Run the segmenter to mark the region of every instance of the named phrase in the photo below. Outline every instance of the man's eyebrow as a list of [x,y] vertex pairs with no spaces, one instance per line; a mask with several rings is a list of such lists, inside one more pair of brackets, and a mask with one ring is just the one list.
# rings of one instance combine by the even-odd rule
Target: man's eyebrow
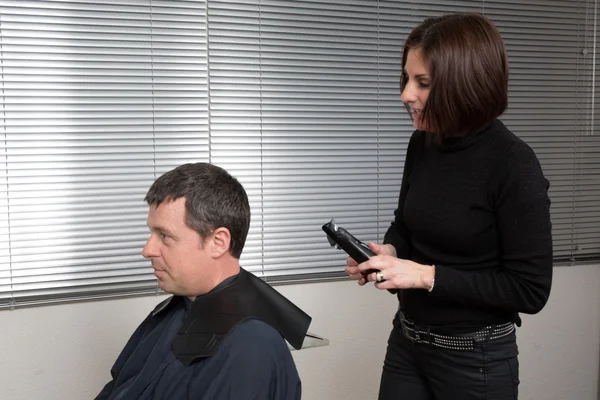
[[161,226],[152,226],[154,227],[149,227],[150,230],[153,231],[170,236],[173,236],[171,232],[167,229]]

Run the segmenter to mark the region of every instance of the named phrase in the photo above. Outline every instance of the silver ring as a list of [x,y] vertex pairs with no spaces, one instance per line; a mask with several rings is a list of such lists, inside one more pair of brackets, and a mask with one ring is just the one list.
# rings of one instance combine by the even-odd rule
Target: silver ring
[[383,273],[380,271],[379,270],[376,274],[376,280],[377,282],[381,282],[384,281]]

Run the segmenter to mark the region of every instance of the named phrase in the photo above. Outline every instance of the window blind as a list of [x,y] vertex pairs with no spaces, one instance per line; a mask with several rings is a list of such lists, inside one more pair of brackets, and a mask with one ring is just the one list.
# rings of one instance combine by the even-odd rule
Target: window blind
[[502,119],[511,129],[532,146],[540,160],[545,175],[550,181],[551,212],[553,225],[554,257],[556,261],[579,261],[598,257],[600,253],[600,173],[599,143],[590,124],[590,109],[595,95],[591,89],[595,71],[594,6],[593,2],[534,1],[518,2],[485,1],[485,12],[497,25],[505,40],[508,51],[511,70],[509,93],[509,108]]
[[1,179],[2,205],[0,269],[0,307],[54,301],[100,294],[120,294],[157,289],[149,264],[139,255],[147,237],[145,194],[156,175],[187,161],[208,160],[206,27],[204,3],[196,1],[4,1],[0,2],[0,53],[2,64],[2,146]]
[[142,199],[152,181],[162,173],[185,162],[209,161],[228,169],[248,190],[253,220],[240,264],[269,282],[321,279],[341,276],[346,255],[330,247],[320,227],[332,218],[364,241],[381,241],[392,219],[397,200],[407,143],[413,128],[400,101],[399,80],[402,46],[411,29],[428,16],[461,11],[483,12],[495,22],[506,41],[511,69],[509,107],[502,120],[534,148],[550,181],[556,259],[569,261],[596,258],[600,255],[600,191],[598,150],[595,66],[595,5],[590,2],[526,1],[296,1],[255,0],[159,1],[0,1],[0,43],[3,139],[0,152],[0,308],[67,300],[159,291],[148,263],[140,254],[148,233],[145,223],[147,208]]
[[346,255],[329,247],[321,226],[332,218],[364,240],[380,240],[379,214],[389,217],[394,209],[401,176],[402,158],[397,156],[406,148],[409,122],[403,113],[399,99],[397,78],[401,51],[401,41],[390,20],[380,19],[381,12],[371,1],[354,2],[264,1],[210,1],[208,5],[211,85],[211,141],[216,145],[211,160],[238,174],[254,199],[253,223],[247,248],[242,257],[242,265],[261,275],[269,282],[293,279],[309,274],[311,278],[338,275]]

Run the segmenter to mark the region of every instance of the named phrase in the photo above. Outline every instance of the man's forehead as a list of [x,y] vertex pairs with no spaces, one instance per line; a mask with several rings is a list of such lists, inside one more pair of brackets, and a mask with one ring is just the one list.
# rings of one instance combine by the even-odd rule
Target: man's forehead
[[167,199],[158,205],[151,205],[149,208],[147,221],[149,225],[163,221],[175,222],[181,220],[182,222],[185,218],[185,198],[184,197],[174,200]]

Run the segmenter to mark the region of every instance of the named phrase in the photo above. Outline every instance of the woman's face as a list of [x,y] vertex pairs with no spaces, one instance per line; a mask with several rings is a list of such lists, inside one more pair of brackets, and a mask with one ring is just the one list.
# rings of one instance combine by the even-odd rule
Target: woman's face
[[426,130],[425,125],[421,118],[423,109],[426,103],[429,94],[431,81],[429,73],[428,67],[423,58],[420,50],[416,49],[409,49],[405,66],[404,67],[404,73],[407,78],[405,86],[401,96],[402,101],[409,106],[411,116],[415,128],[421,130]]

